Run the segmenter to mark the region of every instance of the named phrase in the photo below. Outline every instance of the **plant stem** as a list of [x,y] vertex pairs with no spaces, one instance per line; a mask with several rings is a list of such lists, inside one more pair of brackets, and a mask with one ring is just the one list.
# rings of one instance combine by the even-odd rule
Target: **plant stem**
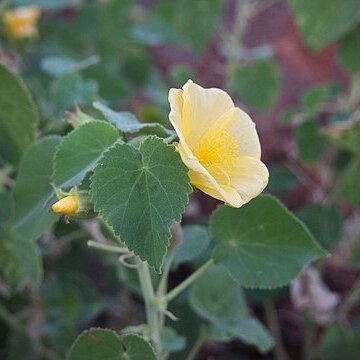
[[160,297],[164,295],[167,289],[168,277],[170,272],[173,259],[174,255],[174,248],[170,248],[168,254],[167,259],[166,257],[166,262],[163,273],[161,277],[159,285],[157,291],[157,296]]
[[227,41],[228,49],[226,69],[226,74],[227,88],[230,88],[232,76],[239,63],[239,53],[240,45],[242,41],[243,35],[247,21],[247,18],[252,9],[252,7],[248,0],[237,0],[235,7],[235,12],[236,16],[231,34],[228,37]]
[[[168,253],[163,273],[160,280],[157,291],[156,296],[157,294],[157,298],[162,299],[166,293],[167,292],[168,280],[169,274],[171,270],[172,263],[174,256],[175,248],[171,247],[170,246]],[[163,311],[159,313],[160,331],[163,327],[165,322],[165,315]],[[168,303],[164,302],[163,306],[166,311],[167,304]]]
[[105,244],[90,240],[87,242],[87,246],[91,248],[95,248],[101,250],[114,253],[129,253],[129,251],[127,248],[110,245]]
[[307,313],[304,317],[303,325],[304,335],[302,351],[302,359],[305,360],[311,360],[312,358],[312,346],[315,327],[313,322],[311,318],[310,318],[308,314]]
[[213,259],[210,259],[204,264],[196,271],[176,287],[172,290],[165,296],[165,300],[166,302],[170,302],[172,300],[177,296],[189,286],[193,284],[199,277],[211,267],[214,263]]
[[279,324],[277,313],[273,303],[270,299],[264,302],[264,308],[266,316],[267,322],[271,332],[275,339],[275,356],[277,360],[288,360],[289,358],[287,354],[282,340],[281,331]]
[[199,352],[205,341],[205,339],[204,337],[200,335],[194,344],[190,351],[190,352],[187,357],[186,360],[195,360],[197,355]]
[[141,287],[145,304],[147,321],[150,337],[153,343],[159,357],[162,358],[162,349],[160,337],[160,332],[158,310],[155,297],[152,281],[147,263],[142,261],[138,258],[138,269],[137,267]]
[[344,323],[346,322],[347,315],[348,313],[355,304],[360,298],[360,278],[359,278],[348,293],[345,298],[337,313],[338,313],[337,317],[339,321],[339,322]]

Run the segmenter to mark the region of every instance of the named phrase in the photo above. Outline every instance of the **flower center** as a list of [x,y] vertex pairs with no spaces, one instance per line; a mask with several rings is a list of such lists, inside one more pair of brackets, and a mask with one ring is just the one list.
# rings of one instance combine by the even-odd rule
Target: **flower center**
[[193,154],[197,157],[199,161],[204,167],[209,168],[216,167],[216,168],[220,167],[224,169],[228,168],[229,166],[233,166],[239,155],[238,150],[238,145],[236,139],[226,131],[223,130],[219,132],[208,132],[203,136],[199,142],[198,146],[194,149]]

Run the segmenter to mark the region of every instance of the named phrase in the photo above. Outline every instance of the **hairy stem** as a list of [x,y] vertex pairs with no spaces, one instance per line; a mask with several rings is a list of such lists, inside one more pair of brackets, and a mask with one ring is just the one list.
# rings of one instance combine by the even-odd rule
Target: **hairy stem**
[[120,247],[97,242],[95,241],[90,240],[87,242],[87,246],[93,248],[94,248],[105,251],[115,253],[129,253],[129,251],[128,249],[124,247]]
[[204,337],[200,335],[194,344],[189,353],[186,359],[187,360],[195,360],[198,354],[205,342],[206,341]]
[[[159,283],[157,291],[157,298],[162,299],[166,293],[167,289],[168,283],[169,274],[171,270],[172,262],[173,261],[175,248],[169,248],[168,256],[167,256],[165,265],[164,270]],[[164,311],[161,311],[159,315],[160,319],[159,321],[160,323],[160,329],[162,329],[164,325],[165,321],[165,316]],[[163,305],[166,308],[162,310],[166,310],[167,304],[165,301]]]
[[142,261],[139,258],[138,263],[138,269],[137,267],[141,287],[145,304],[147,321],[150,337],[158,354],[161,360],[162,356],[162,348],[161,344],[160,335],[159,316],[152,281],[147,263]]
[[176,287],[168,293],[165,297],[166,302],[170,302],[172,300],[188,287],[191,285],[204,273],[214,264],[214,261],[211,259],[204,264],[196,271]]
[[264,308],[268,326],[271,332],[275,339],[275,356],[277,360],[290,360],[287,354],[282,340],[281,331],[276,310],[272,301],[269,300],[264,302]]

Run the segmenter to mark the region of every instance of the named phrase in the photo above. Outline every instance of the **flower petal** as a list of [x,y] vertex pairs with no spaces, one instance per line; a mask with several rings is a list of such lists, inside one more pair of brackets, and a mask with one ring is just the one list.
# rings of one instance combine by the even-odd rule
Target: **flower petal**
[[171,110],[169,116],[170,121],[179,137],[181,134],[182,136],[182,117],[183,99],[182,94],[183,96],[183,90],[173,88],[169,90],[168,102],[169,100]]
[[213,123],[226,112],[235,106],[230,97],[227,93],[220,89],[215,88],[205,89],[189,80],[183,87],[182,127],[183,135],[187,142],[187,143],[191,150],[197,143],[202,136]]
[[217,199],[225,202],[234,207],[241,207],[244,203],[243,199],[241,198],[239,194],[232,186],[220,185],[214,177],[203,167],[196,157],[192,154],[190,150],[185,143],[181,142],[178,145],[178,150],[181,156],[183,161],[189,170],[189,176],[191,180],[191,184],[195,187],[207,194]]
[[237,166],[228,172],[228,174],[231,180],[231,186],[238,192],[242,199],[244,203],[248,202],[253,198],[259,195],[264,189],[267,186],[268,182],[269,175],[267,167],[260,160],[250,157],[243,156],[245,157],[240,157],[237,163]]
[[261,154],[261,148],[259,138],[256,130],[256,126],[249,116],[242,110],[236,107],[233,112],[233,121],[229,129],[229,133],[236,138],[238,146],[240,156],[248,156],[253,157],[260,160]]

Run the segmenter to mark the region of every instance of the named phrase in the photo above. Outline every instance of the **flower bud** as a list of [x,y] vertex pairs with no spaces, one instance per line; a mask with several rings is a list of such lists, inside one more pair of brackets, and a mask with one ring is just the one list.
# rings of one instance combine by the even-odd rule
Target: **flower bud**
[[70,195],[60,199],[57,203],[53,204],[51,208],[54,213],[62,215],[69,216],[75,215],[79,207],[79,203],[74,195]]
[[92,202],[91,204],[90,198],[87,192],[78,191],[75,186],[69,193],[65,193],[61,191],[56,192],[60,200],[53,204],[51,208],[54,213],[75,219],[89,219],[95,217],[96,213],[94,212]]
[[70,112],[70,111],[65,114],[65,121],[73,126],[73,128],[76,128],[86,123],[96,120],[96,119],[82,112],[80,108],[76,105],[75,106],[75,110],[74,112]]
[[37,22],[41,14],[41,9],[33,5],[28,7],[20,7],[14,10],[6,11],[3,17],[3,20],[5,27],[6,32],[9,37],[13,39],[27,38],[31,38],[37,36],[38,32],[37,27]]

